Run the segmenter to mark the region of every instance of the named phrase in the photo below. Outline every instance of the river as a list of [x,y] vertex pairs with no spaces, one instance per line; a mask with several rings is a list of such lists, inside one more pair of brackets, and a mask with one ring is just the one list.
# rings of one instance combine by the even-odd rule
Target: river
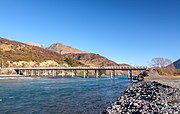
[[72,78],[45,78],[33,80],[8,80],[0,81],[0,113],[7,113],[41,114],[94,114],[98,114],[107,108],[111,103],[117,99],[121,94],[132,82],[131,80],[128,80],[126,76],[118,76],[114,79],[110,79],[109,76],[106,76],[101,78],[95,79],[97,78],[82,78],[78,77]]

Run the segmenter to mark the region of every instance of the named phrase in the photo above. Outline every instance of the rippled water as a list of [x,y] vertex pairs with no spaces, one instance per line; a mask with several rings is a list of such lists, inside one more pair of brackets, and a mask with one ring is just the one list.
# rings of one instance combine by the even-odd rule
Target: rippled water
[[32,80],[10,81],[0,81],[0,113],[23,113],[32,114],[30,113],[37,114],[49,114],[49,113],[53,114],[57,113],[64,114],[98,114],[101,112],[114,101],[116,100],[119,95],[123,92],[132,81],[128,80],[126,76],[120,76],[113,79],[107,78],[98,78],[100,79],[92,78],[48,78],[44,79],[44,78],[37,80]]

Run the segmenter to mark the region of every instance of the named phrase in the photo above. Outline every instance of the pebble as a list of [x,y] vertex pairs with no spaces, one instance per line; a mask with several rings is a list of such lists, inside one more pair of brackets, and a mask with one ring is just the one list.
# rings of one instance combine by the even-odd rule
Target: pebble
[[140,82],[135,82],[131,85],[128,88],[124,93],[123,95],[118,98],[116,102],[115,102],[105,110],[102,114],[139,114],[144,113],[142,114],[149,113],[155,114],[164,113],[168,113],[166,114],[175,113],[180,114],[180,90],[177,88],[173,88],[154,81],[142,81]]

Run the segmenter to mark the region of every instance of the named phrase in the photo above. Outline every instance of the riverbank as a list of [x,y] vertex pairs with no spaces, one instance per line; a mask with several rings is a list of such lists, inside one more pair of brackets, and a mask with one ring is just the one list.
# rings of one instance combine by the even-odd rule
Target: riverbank
[[163,77],[165,78],[159,77],[149,77],[144,79],[146,80],[141,82],[136,82],[129,86],[127,90],[125,91],[123,95],[119,97],[117,101],[116,101],[103,112],[103,114],[127,114],[134,113],[138,114],[143,113],[163,113],[170,114],[168,113],[179,114],[180,112],[180,94],[179,83],[180,85],[179,77]]
[[145,80],[150,81],[155,81],[160,83],[166,85],[176,88],[180,89],[180,76],[164,76],[161,75],[157,76],[153,76],[145,77]]

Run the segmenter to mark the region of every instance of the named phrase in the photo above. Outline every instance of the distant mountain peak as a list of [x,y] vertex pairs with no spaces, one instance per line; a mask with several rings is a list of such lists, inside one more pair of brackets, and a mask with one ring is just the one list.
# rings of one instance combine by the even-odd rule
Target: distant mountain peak
[[169,66],[174,67],[177,69],[180,69],[180,59],[178,59],[178,60],[174,62]]
[[38,43],[33,42],[29,41],[31,42],[27,42],[26,44],[32,46],[34,46],[42,48],[47,48],[43,45]]
[[61,43],[55,43],[51,45],[52,46],[47,47],[47,49],[61,54],[66,54],[73,53],[71,54],[83,53],[87,53],[89,52],[82,51],[78,49],[74,48],[70,46],[67,46]]

